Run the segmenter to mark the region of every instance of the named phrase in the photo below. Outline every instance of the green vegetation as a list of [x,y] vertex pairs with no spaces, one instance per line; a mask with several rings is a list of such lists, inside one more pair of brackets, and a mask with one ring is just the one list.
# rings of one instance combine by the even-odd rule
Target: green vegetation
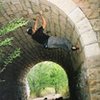
[[16,48],[16,49],[13,53],[9,54],[11,55],[7,57],[4,61],[4,66],[6,66],[11,63],[14,62],[12,61],[18,57],[20,57],[20,48]]
[[0,41],[0,47],[3,46],[11,45],[11,41],[13,40],[13,37],[9,38],[5,38],[7,39]]
[[57,93],[62,94],[63,96],[67,94],[68,94],[68,83],[67,76],[64,70],[57,64],[52,62],[46,62],[48,61],[40,63],[33,67],[29,73],[28,73],[27,77],[29,84],[31,92],[31,97],[32,95],[39,96],[44,96],[41,94],[47,95],[48,90],[50,94],[50,89],[52,94],[54,92]]
[[[3,39],[5,40],[0,40],[0,74],[5,68],[6,70],[6,66],[11,63],[18,57],[20,56],[21,52],[20,48],[14,48],[16,49],[12,51],[12,54],[11,52],[7,54],[9,55],[6,56],[4,51],[4,47],[8,46],[12,46],[12,42],[14,38],[15,37],[9,37],[7,38]],[[23,18],[18,18],[16,19],[15,19],[11,21],[5,25],[0,29],[0,38],[1,38],[12,31],[13,31],[22,26],[27,24],[29,22],[27,21]],[[3,50],[2,48],[3,46]]]
[[[4,51],[6,50],[5,47],[12,46],[12,42],[14,38],[15,37],[6,37],[5,39],[5,35],[10,33],[10,32],[15,30],[20,27],[22,27],[22,26],[27,24],[29,22],[27,21],[23,18],[17,18],[9,22],[2,27],[0,29],[0,74],[5,70],[7,65],[13,62],[16,58],[20,56],[21,52],[20,48],[16,48],[11,52]],[[2,0],[0,0],[0,10],[2,10]],[[5,80],[1,79],[0,78],[0,82],[5,82]],[[8,53],[5,53],[6,52]]]
[[4,35],[22,26],[27,24],[29,22],[27,21],[23,18],[16,18],[18,19],[13,19],[15,20],[11,21],[7,24],[3,26],[0,30],[0,36],[3,35]]

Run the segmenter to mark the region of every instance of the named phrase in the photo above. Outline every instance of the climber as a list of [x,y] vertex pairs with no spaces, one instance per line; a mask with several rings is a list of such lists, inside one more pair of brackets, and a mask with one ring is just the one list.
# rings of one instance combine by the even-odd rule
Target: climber
[[[40,11],[36,18],[34,26],[27,29],[27,32],[32,38],[33,39],[44,46],[44,48],[61,48],[74,51],[78,50],[80,48],[78,46],[74,46],[65,38],[58,37],[52,36],[50,36],[44,33],[44,29],[45,29],[47,24],[45,19],[42,14],[42,11]],[[38,24],[38,20],[41,19],[42,21],[42,26],[41,27],[37,29]]]

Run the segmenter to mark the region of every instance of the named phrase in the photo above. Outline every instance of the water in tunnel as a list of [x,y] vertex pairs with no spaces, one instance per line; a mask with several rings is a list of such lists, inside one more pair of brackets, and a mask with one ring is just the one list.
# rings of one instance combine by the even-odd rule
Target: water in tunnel
[[[45,0],[11,0],[2,0],[4,1],[0,1],[1,6],[0,11],[0,26],[4,26],[9,28],[4,29],[4,27],[0,30],[0,79],[0,100],[27,100],[26,83],[25,85],[26,80],[25,79],[27,72],[36,64],[43,61],[52,61],[62,66],[63,69],[67,72],[69,81],[69,85],[70,99],[73,100],[90,100],[89,97],[89,85],[87,75],[87,69],[90,65],[88,61],[91,57],[95,55],[95,53],[89,53],[88,48],[93,51],[94,50],[91,45],[91,44],[96,43],[95,47],[98,47],[97,43],[95,42],[95,38],[89,37],[91,39],[88,41],[86,41],[87,31],[88,30],[95,37],[94,33],[91,27],[89,22],[81,11],[72,1],[73,0],[67,0],[62,3],[61,1]],[[44,17],[46,18],[47,24],[45,31],[49,31],[50,32],[46,35],[53,36],[54,36],[67,39],[73,44],[79,44],[80,50],[73,52],[72,51],[69,55],[69,52],[62,49],[63,48],[46,49],[38,43],[31,38],[26,32],[26,31],[29,26],[33,26],[34,22],[33,23],[33,18],[36,18],[37,12],[38,12],[42,9]],[[12,20],[16,21],[16,19],[19,20],[23,17],[24,19],[24,25],[22,22],[20,25],[16,24],[17,25],[12,24]],[[28,21],[32,22],[32,24],[28,25],[27,22]],[[10,27],[6,26],[6,24],[9,25],[9,21],[11,25]],[[3,40],[7,38],[9,38],[5,41]],[[14,56],[13,53],[12,53],[15,49]],[[99,51],[99,48],[95,50]],[[6,62],[2,63],[2,60]],[[81,24],[83,23],[88,23],[86,24]],[[5,54],[3,55],[1,57],[1,54]],[[3,64],[5,64],[4,68]],[[20,20],[23,21],[23,19]],[[13,31],[12,29],[13,26]],[[93,43],[90,42],[92,41]]]

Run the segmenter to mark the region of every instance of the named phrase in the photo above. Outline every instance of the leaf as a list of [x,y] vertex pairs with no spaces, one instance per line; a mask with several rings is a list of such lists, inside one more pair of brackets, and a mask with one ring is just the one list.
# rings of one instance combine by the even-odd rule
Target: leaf
[[23,26],[24,25],[25,25],[29,22],[23,18],[19,18],[17,19],[13,19],[15,20],[11,21],[7,24],[3,26],[0,30],[0,36],[3,35],[4,35],[12,31],[13,31],[18,28]]
[[13,39],[13,37],[8,38],[4,39],[6,40],[0,41],[0,46],[4,46],[11,45],[11,43]]
[[15,51],[10,54],[11,55],[7,57],[4,62],[4,66],[6,66],[11,63],[12,63],[18,56],[19,58],[21,53],[20,48],[16,48]]

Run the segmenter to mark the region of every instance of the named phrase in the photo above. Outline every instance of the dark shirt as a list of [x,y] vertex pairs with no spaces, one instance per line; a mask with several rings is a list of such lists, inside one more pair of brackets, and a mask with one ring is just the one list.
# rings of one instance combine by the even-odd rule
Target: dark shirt
[[33,32],[32,38],[41,44],[45,44],[48,40],[48,39],[50,36],[45,34],[43,31],[44,31],[43,27],[41,26],[34,34]]

